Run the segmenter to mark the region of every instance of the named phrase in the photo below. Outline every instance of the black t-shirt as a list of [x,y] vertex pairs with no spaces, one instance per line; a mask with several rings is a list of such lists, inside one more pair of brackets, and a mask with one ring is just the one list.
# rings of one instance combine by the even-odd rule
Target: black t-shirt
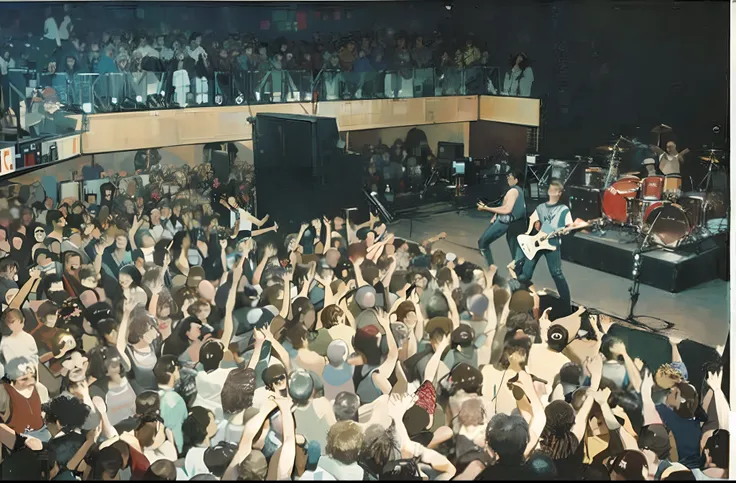
[[488,467],[475,478],[475,481],[522,481],[531,479],[532,474],[528,469],[521,465],[506,465],[498,463]]

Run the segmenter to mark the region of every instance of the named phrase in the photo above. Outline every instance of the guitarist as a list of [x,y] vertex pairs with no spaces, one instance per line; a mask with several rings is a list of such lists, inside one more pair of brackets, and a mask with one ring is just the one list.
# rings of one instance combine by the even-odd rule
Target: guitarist
[[[573,228],[573,219],[569,208],[560,202],[564,190],[562,182],[552,180],[548,190],[549,201],[539,205],[530,217],[527,235],[536,232],[550,233],[561,228]],[[569,287],[562,271],[561,255],[560,248],[561,242],[560,238],[550,239],[550,244],[559,248],[553,251],[546,251],[540,250],[531,261],[525,258],[522,271],[518,278],[523,285],[530,284],[537,264],[541,257],[545,257],[551,275],[554,281],[561,300],[570,305],[571,297]]]
[[489,266],[495,265],[491,250],[491,244],[505,234],[511,254],[517,265],[525,258],[518,246],[516,235],[520,234],[523,228],[515,229],[526,218],[526,207],[523,189],[518,185],[522,175],[516,171],[512,171],[507,176],[508,190],[504,196],[501,206],[497,207],[490,207],[479,201],[477,205],[478,211],[493,213],[490,224],[478,241],[479,248]]

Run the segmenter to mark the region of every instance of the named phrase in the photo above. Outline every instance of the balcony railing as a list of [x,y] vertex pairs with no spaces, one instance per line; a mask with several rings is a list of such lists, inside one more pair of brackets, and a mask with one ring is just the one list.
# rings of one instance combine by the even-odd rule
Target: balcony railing
[[160,72],[143,71],[102,74],[88,73],[66,74],[38,74],[33,71],[24,71],[8,76],[8,80],[20,91],[30,94],[35,87],[54,89],[61,104],[74,106],[88,114],[151,109],[297,102],[426,97],[473,95],[503,95],[500,72],[497,67],[452,68],[422,68],[361,72],[324,69],[316,73],[303,70],[280,70],[216,72],[209,77],[195,77],[187,70]]

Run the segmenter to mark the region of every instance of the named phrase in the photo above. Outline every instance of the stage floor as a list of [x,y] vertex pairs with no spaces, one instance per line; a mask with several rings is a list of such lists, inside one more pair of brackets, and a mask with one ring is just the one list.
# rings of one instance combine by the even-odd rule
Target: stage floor
[[[725,344],[729,328],[729,283],[718,279],[675,294],[644,285],[640,289],[640,298],[635,311],[637,315],[658,317],[674,324],[674,328],[667,333],[683,339],[690,339],[714,348]],[[419,242],[444,231],[449,237],[437,243],[436,247],[455,254],[481,266],[485,263],[477,248],[477,240],[487,225],[489,217],[474,211],[454,212],[417,216],[412,219],[401,219],[391,224],[390,228],[397,236]],[[573,300],[578,304],[596,308],[606,313],[623,318],[628,314],[630,280],[569,262],[563,260],[563,270],[570,286]],[[493,255],[502,275],[508,275],[505,266],[512,260],[504,237],[492,244]],[[554,283],[544,262],[537,266],[534,280],[536,286],[554,289]]]

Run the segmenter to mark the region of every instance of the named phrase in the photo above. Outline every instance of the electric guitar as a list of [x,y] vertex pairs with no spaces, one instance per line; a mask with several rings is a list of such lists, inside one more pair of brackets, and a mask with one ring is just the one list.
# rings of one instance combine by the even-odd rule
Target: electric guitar
[[596,220],[558,229],[548,234],[540,231],[533,235],[522,234],[517,236],[517,240],[520,247],[525,256],[530,260],[534,259],[537,253],[542,250],[554,251],[558,248],[550,243],[550,240],[563,236],[567,234],[597,225],[601,220]]

